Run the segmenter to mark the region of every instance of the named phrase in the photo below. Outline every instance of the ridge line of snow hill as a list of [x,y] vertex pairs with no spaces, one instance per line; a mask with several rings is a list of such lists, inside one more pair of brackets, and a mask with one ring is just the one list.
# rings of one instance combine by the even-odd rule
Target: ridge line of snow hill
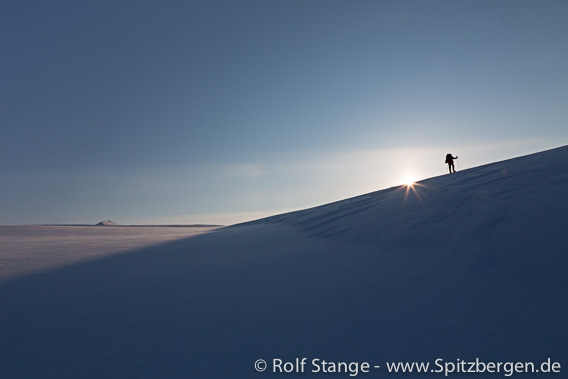
[[[559,204],[558,197],[565,199],[568,188],[568,145],[558,148],[463,170],[451,175],[447,174],[418,182],[412,187],[398,186],[303,210],[290,212],[236,225],[234,227],[264,224],[282,224],[298,228],[313,236],[336,238],[353,242],[377,244],[384,247],[421,246],[435,247],[458,246],[460,238],[478,233],[477,228],[487,229],[490,234],[499,232],[499,224],[507,217],[532,216],[546,224],[553,222],[562,222],[563,212],[568,211],[565,201]],[[440,240],[440,235],[449,237]],[[524,201],[533,197],[534,201]]]

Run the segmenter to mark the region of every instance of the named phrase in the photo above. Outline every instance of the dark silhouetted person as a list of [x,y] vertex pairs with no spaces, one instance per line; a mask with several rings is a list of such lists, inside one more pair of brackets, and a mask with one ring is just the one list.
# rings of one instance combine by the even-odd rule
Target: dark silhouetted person
[[453,157],[450,153],[446,155],[446,158],[445,163],[447,163],[449,167],[449,173],[451,174],[452,172],[455,173],[454,160],[454,159],[458,159],[458,157]]

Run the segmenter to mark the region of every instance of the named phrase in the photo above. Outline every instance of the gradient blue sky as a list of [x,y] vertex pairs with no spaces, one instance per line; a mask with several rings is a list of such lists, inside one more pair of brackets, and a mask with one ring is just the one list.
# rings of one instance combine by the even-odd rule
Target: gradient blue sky
[[69,223],[94,223],[107,218],[122,224],[175,223],[233,223],[276,213],[313,206],[400,184],[408,174],[420,179],[447,173],[443,158],[449,151],[459,156],[462,169],[568,144],[568,1],[500,1],[336,1],[332,0],[228,1],[19,1],[0,2],[0,176],[0,224]]

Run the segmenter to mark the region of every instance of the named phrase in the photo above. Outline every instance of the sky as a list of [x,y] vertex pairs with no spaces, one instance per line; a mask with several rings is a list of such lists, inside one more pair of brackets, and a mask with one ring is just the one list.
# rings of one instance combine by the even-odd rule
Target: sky
[[445,153],[458,155],[459,170],[568,144],[568,3],[564,1],[409,0],[405,1],[270,0],[184,1],[21,1],[0,2],[0,224],[95,223],[108,218],[120,224],[229,224],[319,205],[416,180],[446,174]]

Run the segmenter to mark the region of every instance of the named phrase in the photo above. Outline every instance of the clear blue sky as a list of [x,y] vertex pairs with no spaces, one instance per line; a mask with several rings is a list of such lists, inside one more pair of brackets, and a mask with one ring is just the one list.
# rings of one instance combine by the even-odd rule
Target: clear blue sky
[[107,218],[122,224],[149,223],[231,223],[320,204],[400,184],[408,174],[420,179],[445,174],[444,155],[449,152],[459,156],[461,168],[465,168],[568,144],[568,1],[455,1],[340,1],[328,0],[188,1],[7,1],[0,3],[0,201],[0,224],[61,223],[94,223]]

